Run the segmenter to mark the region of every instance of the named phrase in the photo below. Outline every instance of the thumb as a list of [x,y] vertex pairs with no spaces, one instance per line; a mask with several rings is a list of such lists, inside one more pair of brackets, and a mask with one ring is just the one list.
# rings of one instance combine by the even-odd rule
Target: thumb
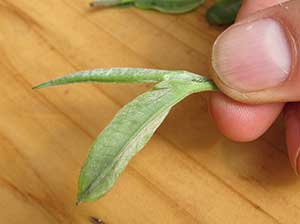
[[300,29],[299,25],[300,17],[300,0],[292,0],[285,3],[282,3],[270,8],[262,10],[245,19],[240,21],[225,31],[217,40],[213,48],[212,59],[213,78],[216,83],[223,92],[236,100],[248,103],[266,103],[277,102],[300,101],[300,59],[299,54],[300,46]]

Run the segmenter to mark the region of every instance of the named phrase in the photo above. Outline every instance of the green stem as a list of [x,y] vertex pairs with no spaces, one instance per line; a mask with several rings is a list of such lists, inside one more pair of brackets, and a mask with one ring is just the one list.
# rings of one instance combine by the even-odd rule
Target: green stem
[[91,1],[90,6],[94,8],[95,7],[102,7],[113,6],[126,4],[130,3],[134,3],[135,0],[96,0],[92,2]]

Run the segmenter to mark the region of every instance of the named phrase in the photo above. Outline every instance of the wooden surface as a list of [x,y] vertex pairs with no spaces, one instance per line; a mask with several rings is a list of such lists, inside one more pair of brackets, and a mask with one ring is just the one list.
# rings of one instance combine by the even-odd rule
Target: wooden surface
[[290,167],[285,150],[282,125],[279,121],[264,137],[253,143],[243,144],[234,143],[221,136],[210,120],[204,95],[194,95],[177,106],[145,149],[135,157],[112,191],[105,197],[97,202],[75,206],[76,191],[78,174],[92,141],[124,104],[151,86],[144,85],[93,85],[89,84],[60,87],[36,91],[30,90],[33,85],[70,72],[99,67],[149,67],[167,69],[183,69],[204,74],[208,74],[209,54],[214,40],[221,30],[207,25],[202,16],[211,2],[206,3],[204,7],[190,14],[172,16],[149,11],[141,11],[134,9],[113,9],[89,11],[86,0],[14,0],[0,0],[0,155],[0,223],[13,224],[88,223],[91,216],[102,219],[109,224],[158,223],[171,224],[184,223],[219,224],[278,223],[291,224],[300,222],[300,183]]

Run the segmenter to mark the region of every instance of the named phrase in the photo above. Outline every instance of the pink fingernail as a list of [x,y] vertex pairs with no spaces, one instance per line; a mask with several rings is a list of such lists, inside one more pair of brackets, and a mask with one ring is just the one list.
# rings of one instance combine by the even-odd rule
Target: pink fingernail
[[290,46],[285,32],[280,23],[272,19],[267,18],[248,23],[234,25],[222,34],[217,40],[214,46],[212,60],[213,67],[220,79],[225,83],[236,89],[247,91],[255,91],[277,86],[288,78],[291,68],[292,60]]

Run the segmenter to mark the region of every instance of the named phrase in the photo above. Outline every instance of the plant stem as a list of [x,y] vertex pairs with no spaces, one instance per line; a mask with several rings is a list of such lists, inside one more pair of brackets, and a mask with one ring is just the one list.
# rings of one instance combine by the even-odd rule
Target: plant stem
[[103,7],[112,6],[121,5],[129,3],[133,3],[135,1],[133,0],[96,0],[92,2],[91,1],[90,6],[94,8],[95,7]]

